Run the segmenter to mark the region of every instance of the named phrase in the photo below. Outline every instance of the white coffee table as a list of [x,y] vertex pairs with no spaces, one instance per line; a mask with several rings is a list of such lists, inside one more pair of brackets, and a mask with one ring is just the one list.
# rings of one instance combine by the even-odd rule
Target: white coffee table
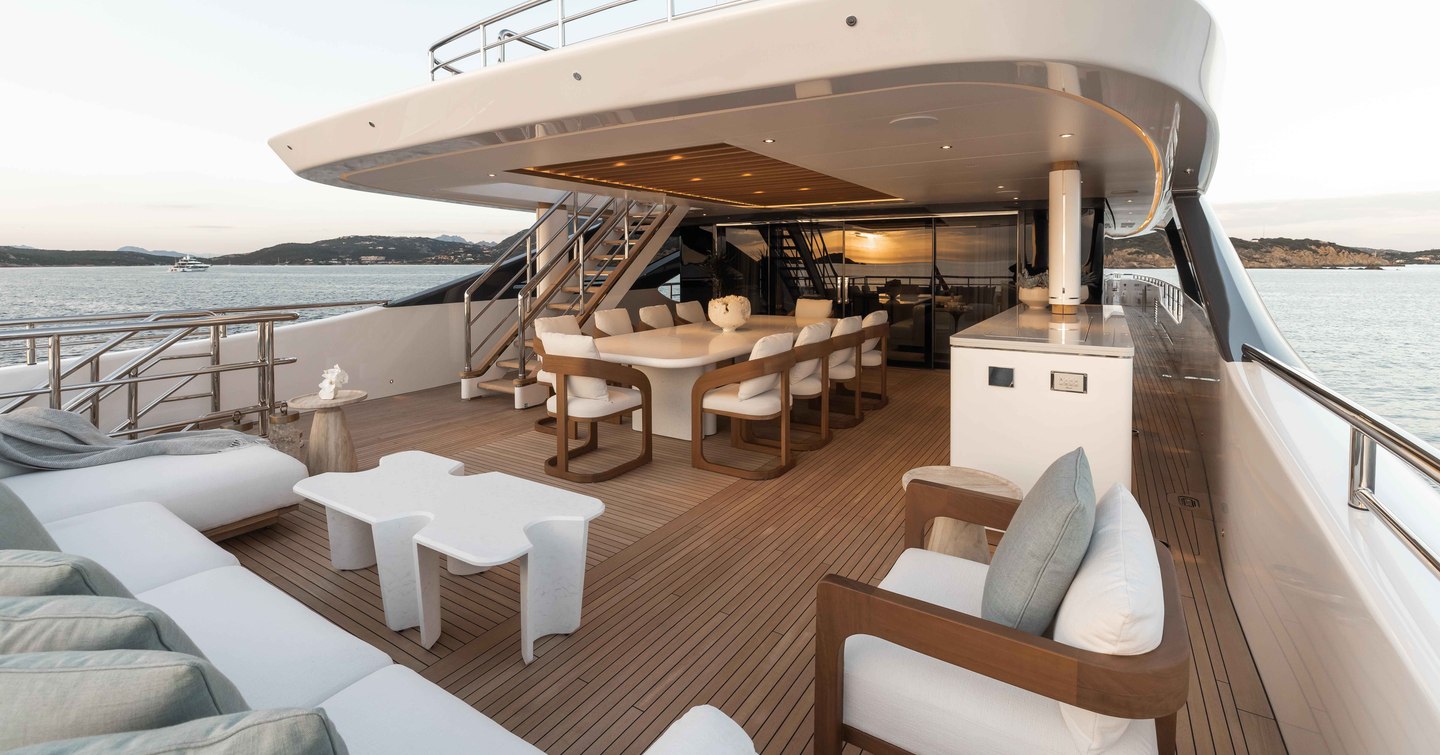
[[589,522],[605,510],[600,500],[498,472],[464,475],[463,463],[420,451],[408,451],[383,457],[377,468],[355,473],[327,473],[304,479],[293,487],[296,493],[326,508],[332,563],[337,569],[348,570],[377,565],[387,626],[394,631],[420,626],[422,646],[433,646],[441,631],[439,557],[446,556],[453,574],[470,574],[513,561],[519,561],[522,657],[526,663],[532,662],[534,640],[547,634],[569,634],[580,626]]

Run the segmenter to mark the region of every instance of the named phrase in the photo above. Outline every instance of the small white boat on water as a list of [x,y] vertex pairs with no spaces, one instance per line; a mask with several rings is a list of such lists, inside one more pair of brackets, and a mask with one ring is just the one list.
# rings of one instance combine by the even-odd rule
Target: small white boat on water
[[177,273],[205,272],[210,268],[209,264],[188,255],[177,260],[168,270],[168,272]]

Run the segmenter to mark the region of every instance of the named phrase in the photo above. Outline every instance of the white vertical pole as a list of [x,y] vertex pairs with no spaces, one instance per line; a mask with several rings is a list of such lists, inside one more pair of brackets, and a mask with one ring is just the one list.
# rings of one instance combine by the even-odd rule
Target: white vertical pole
[[1055,162],[1049,175],[1049,302],[1053,313],[1072,314],[1078,311],[1081,295],[1081,219],[1080,172],[1078,162]]

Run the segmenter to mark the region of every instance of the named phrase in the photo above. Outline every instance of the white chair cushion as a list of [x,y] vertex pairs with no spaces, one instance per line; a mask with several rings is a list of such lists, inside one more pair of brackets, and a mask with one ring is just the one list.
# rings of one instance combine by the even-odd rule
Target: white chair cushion
[[827,318],[831,316],[833,305],[832,301],[825,299],[801,299],[796,302],[795,317],[801,319],[816,319]]
[[[756,342],[750,354],[751,361],[787,352],[793,348],[795,338],[793,333],[779,333],[763,337]],[[743,401],[776,389],[780,383],[780,376],[778,372],[744,380],[739,383],[738,398]]]
[[[830,338],[832,327],[828,320],[808,325],[801,329],[795,340],[794,346],[798,347],[820,342]],[[792,393],[794,384],[807,378],[819,371],[819,359],[810,359],[796,364],[791,370]]]
[[828,374],[829,379],[833,381],[843,381],[850,380],[856,377],[857,373],[856,364],[851,360],[843,364],[830,366]]
[[703,323],[707,321],[707,315],[704,307],[697,301],[682,301],[675,304],[675,313],[678,318],[689,323]]
[[[862,321],[862,329],[870,327],[888,322],[888,312],[882,309],[873,311],[867,314]],[[880,340],[878,337],[867,339],[862,343],[862,353],[875,350],[878,346]]]
[[345,742],[350,755],[391,755],[395,753],[424,753],[432,755],[543,755],[541,751],[505,729],[459,699],[409,669],[396,665],[390,665],[366,676],[320,703]]
[[620,335],[634,332],[633,324],[629,312],[623,309],[598,310],[594,315],[594,326],[608,335]]
[[675,325],[671,312],[668,306],[661,304],[641,308],[638,314],[641,321],[652,328],[656,329],[674,327]]
[[577,319],[574,315],[562,315],[558,316],[536,319],[533,323],[534,332],[538,336],[550,333],[561,333],[575,335],[580,335],[582,332]]
[[[642,395],[638,389],[608,386],[608,399],[603,401],[572,396],[567,396],[567,414],[570,418],[579,419],[601,417],[629,409],[639,409],[642,404]],[[546,409],[554,415],[558,410],[558,396],[552,396],[547,400]]]
[[738,396],[739,384],[730,384],[707,392],[702,400],[702,406],[705,410],[716,411],[745,416],[764,417],[774,416],[780,412],[781,404],[779,388],[742,400]]
[[313,707],[353,683],[391,663],[389,656],[331,623],[241,566],[229,566],[203,572],[136,595],[138,599],[162,609],[178,624],[221,672],[231,679],[251,706],[257,709],[280,707]]
[[[1076,747],[1055,701],[870,636],[852,636],[845,641],[844,722],[908,751],[919,753],[1009,753],[1073,755]],[[879,587],[975,616],[979,614],[987,565],[915,548],[905,551]],[[1153,722],[1136,722],[1107,752],[1117,755],[1154,755],[1157,751]]]
[[755,755],[755,749],[749,736],[740,726],[717,708],[707,705],[693,707],[682,717],[671,724],[661,736],[645,751],[644,755]]
[[791,383],[791,397],[806,398],[813,398],[819,396],[823,390],[823,386],[818,371],[805,378]]
[[884,355],[878,349],[874,350],[861,352],[861,365],[864,367],[877,367],[881,365],[884,359]]
[[6,485],[21,498],[42,523],[138,501],[155,501],[166,507],[191,527],[203,531],[295,504],[301,500],[291,488],[309,475],[304,464],[286,454],[266,446],[252,445],[214,454],[153,456],[87,468],[33,472],[6,478]]
[[[1164,595],[1160,569],[1152,531],[1137,501],[1122,485],[1116,484],[1098,501],[1091,543],[1056,617],[1054,640],[1082,649],[1112,655],[1137,655],[1156,649],[1162,640],[1164,624]],[[1130,728],[1132,720],[1096,714],[1070,705],[1061,705],[1062,715],[1082,753],[1104,752]]]
[[[861,330],[861,318],[857,316],[842,318],[833,328],[832,338],[855,333]],[[854,352],[853,346],[832,353],[829,357],[829,364],[832,378],[837,377],[833,374],[836,367],[853,362]]]
[[[582,335],[559,333],[549,333],[540,336],[546,353],[555,356],[565,356],[599,360],[600,356],[593,337]],[[578,376],[567,376],[566,383],[569,396],[602,402],[610,400],[606,382],[603,378]]]
[[182,521],[165,507],[153,502],[137,502],[52,522],[45,526],[63,552],[87,557],[102,565],[133,593],[137,594],[211,569],[238,565],[238,559]]

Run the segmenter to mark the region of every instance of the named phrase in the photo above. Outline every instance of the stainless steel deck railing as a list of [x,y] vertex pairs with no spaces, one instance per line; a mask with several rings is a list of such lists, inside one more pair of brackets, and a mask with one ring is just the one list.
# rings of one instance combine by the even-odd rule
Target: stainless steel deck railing
[[1156,306],[1164,309],[1169,316],[1177,323],[1183,322],[1185,311],[1185,295],[1182,289],[1175,284],[1165,280],[1151,276],[1133,273],[1123,273],[1119,277],[1141,281],[1157,289],[1158,295],[1154,302]]
[[[567,10],[567,4],[574,9],[576,0],[528,0],[517,5],[465,27],[441,39],[429,48],[429,69],[432,80],[440,73],[459,74],[466,71],[462,64],[471,63],[478,55],[480,68],[505,61],[507,49],[516,44],[543,51],[691,16],[756,0],[613,0],[597,3],[585,2],[580,10]],[[588,29],[573,34],[569,25],[593,18]],[[441,52],[445,48],[465,39],[469,44],[458,51]],[[654,9],[663,2],[664,15],[655,14]],[[632,5],[628,14],[623,9]],[[609,20],[609,25],[598,23]]]
[[1313,374],[1285,363],[1264,351],[1247,344],[1242,349],[1243,359],[1260,365],[1328,410],[1350,426],[1349,460],[1350,468],[1347,502],[1355,509],[1373,512],[1420,558],[1440,576],[1440,555],[1376,496],[1376,446],[1385,449],[1434,484],[1440,485],[1440,456],[1429,444],[1395,425],[1379,417],[1322,384]]

